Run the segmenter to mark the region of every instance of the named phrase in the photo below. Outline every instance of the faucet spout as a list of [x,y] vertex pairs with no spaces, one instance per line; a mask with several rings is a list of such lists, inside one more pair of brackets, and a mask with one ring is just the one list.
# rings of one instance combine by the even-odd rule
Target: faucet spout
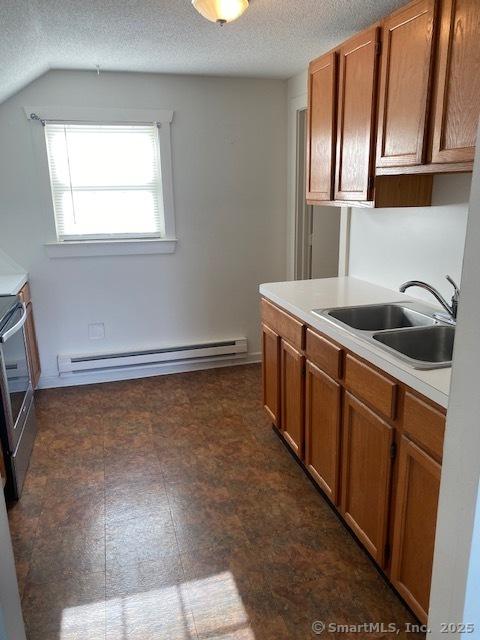
[[454,294],[450,305],[436,288],[429,284],[423,281],[415,280],[408,281],[399,286],[399,291],[403,293],[410,287],[417,287],[425,289],[435,297],[448,314],[447,321],[452,324],[456,323],[457,314],[460,290],[450,276],[446,276],[448,281],[451,283],[454,288]]

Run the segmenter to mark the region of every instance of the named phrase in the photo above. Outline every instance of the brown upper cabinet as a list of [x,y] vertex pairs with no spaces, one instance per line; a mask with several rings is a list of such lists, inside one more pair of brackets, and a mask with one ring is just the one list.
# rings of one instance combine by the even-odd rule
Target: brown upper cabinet
[[400,175],[375,177],[376,111],[380,28],[375,26],[348,41],[337,51],[331,52],[312,62],[309,68],[308,90],[309,94],[307,128],[307,202],[318,205],[351,205],[367,207],[422,206],[431,204],[432,177],[426,176],[406,176]]
[[333,199],[334,163],[335,151],[336,101],[337,73],[337,54],[332,52],[310,63],[309,68],[308,93],[307,148],[307,199],[314,201],[328,201]]
[[338,48],[310,63],[308,80],[307,173],[307,201],[312,204],[384,207],[431,206],[432,174],[472,170],[477,128],[480,111],[480,2],[476,0],[415,0],[384,19],[380,23],[347,41]]
[[431,163],[472,163],[474,158],[480,101],[480,3],[476,0],[444,0],[441,4],[441,16],[436,84],[436,98],[434,114],[432,154]]
[[380,86],[377,152],[377,167],[416,165],[424,163],[426,157],[428,105],[431,85],[434,39],[436,0],[419,0],[394,13],[383,22],[382,31],[382,45],[383,49]]
[[372,199],[372,150],[374,142],[376,85],[379,29],[375,27],[351,39],[342,46],[339,53],[340,61],[338,111],[336,176],[335,183],[335,199],[349,201],[366,201]]

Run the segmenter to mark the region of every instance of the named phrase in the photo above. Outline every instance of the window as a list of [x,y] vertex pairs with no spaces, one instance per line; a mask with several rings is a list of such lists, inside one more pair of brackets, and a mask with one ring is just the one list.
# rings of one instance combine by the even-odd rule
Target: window
[[52,195],[58,241],[154,238],[164,238],[166,233],[160,140],[157,124],[130,124],[120,125],[52,123],[46,122],[45,130]]

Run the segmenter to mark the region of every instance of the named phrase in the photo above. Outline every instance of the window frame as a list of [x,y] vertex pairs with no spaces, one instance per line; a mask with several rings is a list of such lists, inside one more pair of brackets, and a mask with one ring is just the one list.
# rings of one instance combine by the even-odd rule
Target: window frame
[[45,135],[41,125],[34,137],[41,146],[46,175],[48,194],[48,206],[55,231],[55,238],[45,244],[47,254],[51,257],[68,257],[98,255],[114,255],[146,253],[174,253],[176,246],[175,221],[171,137],[171,124],[173,120],[174,112],[170,110],[103,108],[51,107],[25,106],[24,111],[28,120],[32,121],[32,127],[38,126],[36,120],[70,124],[119,125],[135,125],[156,124],[159,140],[161,176],[164,217],[164,235],[147,236],[139,234],[132,235],[128,234],[124,237],[114,236],[91,237],[81,236],[77,238],[59,239],[56,233],[56,223]]

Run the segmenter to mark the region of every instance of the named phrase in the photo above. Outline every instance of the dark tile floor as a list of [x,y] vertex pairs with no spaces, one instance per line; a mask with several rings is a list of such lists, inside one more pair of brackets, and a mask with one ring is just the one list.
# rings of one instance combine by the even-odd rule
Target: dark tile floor
[[22,499],[9,513],[29,640],[273,640],[314,638],[310,627],[315,620],[344,624],[368,622],[398,623],[402,633],[322,633],[323,638],[420,638],[403,632],[403,624],[414,620],[282,445],[265,418],[260,401],[260,368],[255,365],[91,386],[39,391],[36,403],[40,429]]

